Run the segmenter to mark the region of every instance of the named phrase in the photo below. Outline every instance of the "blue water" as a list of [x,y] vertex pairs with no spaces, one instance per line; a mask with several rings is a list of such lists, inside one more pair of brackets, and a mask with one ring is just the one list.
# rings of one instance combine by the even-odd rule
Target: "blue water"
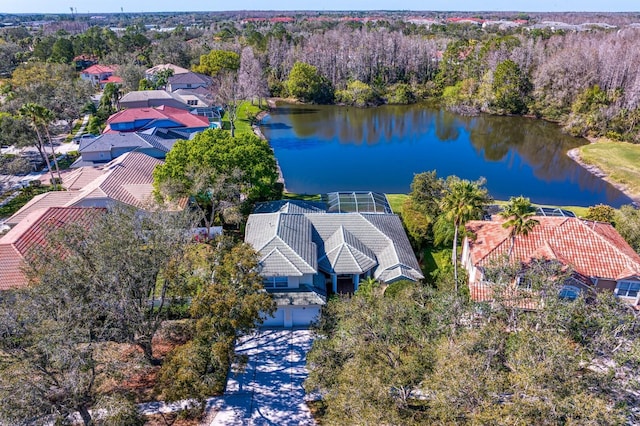
[[632,201],[608,183],[590,174],[566,155],[567,150],[585,144],[586,140],[563,135],[555,124],[527,118],[489,116],[465,117],[425,105],[393,106],[365,109],[345,107],[281,105],[263,120],[262,131],[271,143],[283,173],[288,192],[311,194],[351,190],[369,190],[391,193],[408,193],[414,173],[436,169],[439,176],[455,175],[469,179],[486,178],[488,191],[497,199],[507,199],[511,196],[524,195],[537,203],[557,205],[577,205],[586,206],[603,203],[618,207]]

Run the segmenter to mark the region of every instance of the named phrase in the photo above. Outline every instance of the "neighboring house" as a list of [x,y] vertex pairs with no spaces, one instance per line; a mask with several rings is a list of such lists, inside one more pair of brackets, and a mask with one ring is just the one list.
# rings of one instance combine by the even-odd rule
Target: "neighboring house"
[[34,211],[49,207],[95,207],[108,208],[119,203],[130,205],[139,208],[144,208],[152,201],[153,183],[153,169],[163,161],[138,152],[128,152],[101,167],[81,167],[63,176],[63,185],[68,191],[61,191],[49,192],[36,196],[7,220],[6,224],[12,226],[18,224]]
[[107,125],[103,133],[126,132],[132,132],[156,128],[173,129],[188,133],[200,132],[212,126],[207,117],[196,115],[184,110],[165,106],[161,106],[154,108],[136,108],[126,109],[116,113],[109,117],[107,121]]
[[37,249],[47,242],[51,234],[57,231],[63,226],[70,223],[89,225],[96,216],[103,213],[104,209],[71,208],[66,207],[47,207],[34,210],[28,215],[23,220],[0,239],[0,291],[24,287],[27,283],[27,279],[23,271],[24,262],[31,256],[37,255]]
[[[278,304],[278,309],[273,318],[267,318],[264,325],[289,327],[307,325],[317,317],[329,294],[355,292],[361,280],[370,277],[390,284],[399,280],[421,280],[423,276],[399,217],[391,212],[391,208],[377,209],[365,204],[348,213],[336,207],[330,199],[328,205],[319,205],[298,201],[283,201],[259,204],[249,217],[246,227],[245,241],[253,246],[259,253],[261,271],[265,287],[274,297]],[[363,193],[374,196],[386,203],[386,198],[383,194]],[[344,196],[357,196],[361,193],[351,193]]]
[[158,159],[164,159],[175,143],[181,139],[188,140],[196,134],[165,129],[152,128],[141,132],[113,133],[109,133],[103,134],[95,138],[87,140],[80,140],[79,149],[80,158],[70,168],[74,168],[99,165],[110,161],[128,152],[134,151],[145,154]]
[[203,74],[196,73],[189,71],[191,72],[171,76],[168,80],[166,87],[167,91],[172,92],[183,89],[210,88],[213,84],[213,79],[210,77]]
[[221,119],[220,108],[215,106],[211,95],[205,89],[203,94],[201,90],[193,90],[181,89],[174,92],[169,92],[162,90],[133,91],[126,94],[119,100],[119,106],[124,109],[139,108],[150,108],[164,106],[185,110],[197,115],[209,118],[210,122],[220,123]]
[[76,70],[79,71],[83,70],[97,63],[98,61],[97,57],[96,57],[92,55],[79,55],[75,57],[74,56],[73,60]]
[[156,77],[157,73],[170,69],[173,70],[173,75],[177,75],[186,73],[190,72],[189,70],[178,66],[173,64],[160,64],[146,70],[144,75],[146,79],[150,81],[154,81]]
[[[609,223],[582,220],[574,217],[550,217],[536,216],[539,223],[527,236],[517,236],[513,248],[509,261],[525,265],[533,259],[556,260],[572,269],[573,273],[572,280],[562,288],[563,294],[571,298],[588,289],[599,291],[612,291],[625,302],[638,309],[640,304],[640,257],[617,232]],[[511,245],[510,230],[503,227],[501,220],[471,221],[466,226],[467,231],[473,234],[475,238],[464,238],[461,263],[469,273],[469,286],[472,299],[479,301],[487,301],[491,299],[491,284],[484,282],[484,269],[492,262],[507,256]]]
[[131,91],[124,95],[119,101],[119,105],[121,109],[134,108],[149,108],[162,106],[166,106],[184,110],[190,110],[191,106],[178,97],[164,90],[144,90],[142,91]]
[[104,87],[107,83],[111,83],[122,84],[122,79],[114,75],[115,71],[113,68],[107,66],[101,65],[93,65],[81,72],[80,77],[84,80],[91,82],[93,85],[98,86],[102,89],[104,89]]

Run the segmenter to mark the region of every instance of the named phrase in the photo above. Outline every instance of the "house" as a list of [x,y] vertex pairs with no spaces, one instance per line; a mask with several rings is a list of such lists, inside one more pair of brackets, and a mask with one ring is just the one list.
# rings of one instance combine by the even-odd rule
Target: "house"
[[[306,326],[317,317],[328,295],[336,293],[350,293],[356,291],[360,280],[370,277],[388,283],[403,280],[417,281],[423,278],[421,271],[399,217],[392,213],[384,194],[372,193],[331,193],[338,196],[333,198],[329,195],[325,203],[319,204],[291,200],[259,204],[249,217],[246,227],[245,241],[253,246],[259,254],[259,262],[265,287],[274,297],[278,305],[275,315],[265,321],[265,326]],[[352,203],[356,198],[367,199],[371,202]],[[344,206],[357,207],[344,210]]]
[[177,75],[186,73],[190,72],[189,70],[178,66],[173,64],[167,63],[169,64],[160,64],[146,70],[144,74],[145,79],[150,81],[154,81],[158,73],[169,69],[173,71],[173,75]]
[[170,129],[151,128],[140,132],[123,132],[102,134],[96,138],[80,141],[78,152],[81,156],[70,168],[74,168],[99,165],[110,161],[128,152],[135,151],[159,159],[164,159],[175,143],[179,140],[189,140],[196,134]]
[[95,86],[97,86],[101,89],[104,89],[104,86],[109,83],[121,84],[122,80],[120,77],[114,76],[115,70],[110,67],[96,64],[91,66],[80,73],[80,78],[86,81],[88,81]]
[[[589,289],[596,291],[612,291],[626,303],[638,309],[640,304],[640,257],[617,232],[609,223],[589,221],[573,217],[553,217],[535,216],[539,222],[527,236],[517,236],[508,260],[526,265],[533,259],[542,259],[555,260],[571,268],[573,272],[572,282],[561,290],[570,297],[574,297],[580,292]],[[466,226],[466,230],[474,235],[474,238],[465,238],[463,243],[462,264],[469,272],[469,285],[471,296],[475,301],[485,301],[490,297],[489,284],[484,282],[484,269],[490,262],[509,255],[511,245],[510,230],[502,226],[503,220],[471,221]]]
[[180,98],[164,90],[144,90],[140,91],[131,91],[124,95],[119,101],[120,108],[124,109],[137,108],[150,108],[162,106],[167,106],[178,109],[187,110],[187,111],[191,109],[190,105],[189,105]]
[[64,207],[46,207],[32,211],[23,220],[0,239],[0,291],[19,288],[27,285],[27,278],[23,270],[23,264],[32,256],[37,255],[37,249],[48,241],[51,234],[57,231],[67,224],[74,223],[89,226],[96,216],[103,213],[105,209],[95,209]]
[[213,80],[211,77],[201,74],[189,71],[190,72],[171,76],[168,80],[166,87],[167,91],[172,92],[182,89],[210,88],[213,84]]
[[166,106],[151,108],[133,108],[120,111],[110,116],[107,120],[107,125],[103,133],[128,132],[132,132],[146,130],[154,128],[172,129],[187,133],[199,132],[211,127],[210,120],[206,117],[197,115],[184,110]]
[[52,207],[93,207],[108,208],[117,203],[127,204],[141,209],[147,207],[152,200],[153,184],[153,169],[163,161],[135,151],[126,153],[114,160],[99,167],[81,167],[63,176],[63,185],[68,191],[57,191],[40,194],[32,199],[5,222],[9,226],[17,225],[30,214],[40,209]]
[[198,88],[193,90],[187,89],[180,89],[174,92],[169,92],[162,90],[133,91],[126,94],[119,100],[120,107],[124,109],[139,108],[151,108],[165,106],[188,111],[194,114],[207,117],[212,122],[220,123],[221,117],[220,113],[221,109],[215,106],[211,95],[206,89]]

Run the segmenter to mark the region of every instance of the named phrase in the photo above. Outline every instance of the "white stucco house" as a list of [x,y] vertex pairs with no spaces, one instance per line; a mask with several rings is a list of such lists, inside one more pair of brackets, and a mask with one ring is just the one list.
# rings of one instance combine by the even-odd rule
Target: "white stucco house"
[[337,293],[351,293],[357,290],[360,281],[369,277],[388,283],[403,280],[417,281],[424,278],[399,217],[392,212],[384,195],[368,192],[327,194],[324,203],[310,203],[302,201],[286,200],[259,204],[249,217],[246,228],[245,241],[250,244],[259,252],[261,273],[264,278],[264,286],[275,298],[278,308],[274,316],[265,320],[265,326],[307,326],[317,318],[329,295]]

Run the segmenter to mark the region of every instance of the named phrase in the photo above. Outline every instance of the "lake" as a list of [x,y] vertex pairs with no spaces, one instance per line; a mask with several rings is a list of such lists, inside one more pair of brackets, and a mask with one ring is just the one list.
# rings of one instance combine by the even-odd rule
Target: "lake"
[[610,184],[590,174],[566,155],[568,150],[587,143],[585,139],[571,137],[562,133],[557,125],[537,119],[483,115],[472,117],[458,115],[429,105],[387,106],[364,109],[349,107],[281,104],[262,121],[261,129],[273,148],[283,173],[288,192],[312,194],[335,191],[368,190],[390,193],[408,193],[414,174],[435,169],[440,177],[453,175],[472,180],[485,176],[490,194],[497,199],[507,199],[511,196],[523,195],[540,204],[587,206],[602,203],[618,207],[632,201]]

